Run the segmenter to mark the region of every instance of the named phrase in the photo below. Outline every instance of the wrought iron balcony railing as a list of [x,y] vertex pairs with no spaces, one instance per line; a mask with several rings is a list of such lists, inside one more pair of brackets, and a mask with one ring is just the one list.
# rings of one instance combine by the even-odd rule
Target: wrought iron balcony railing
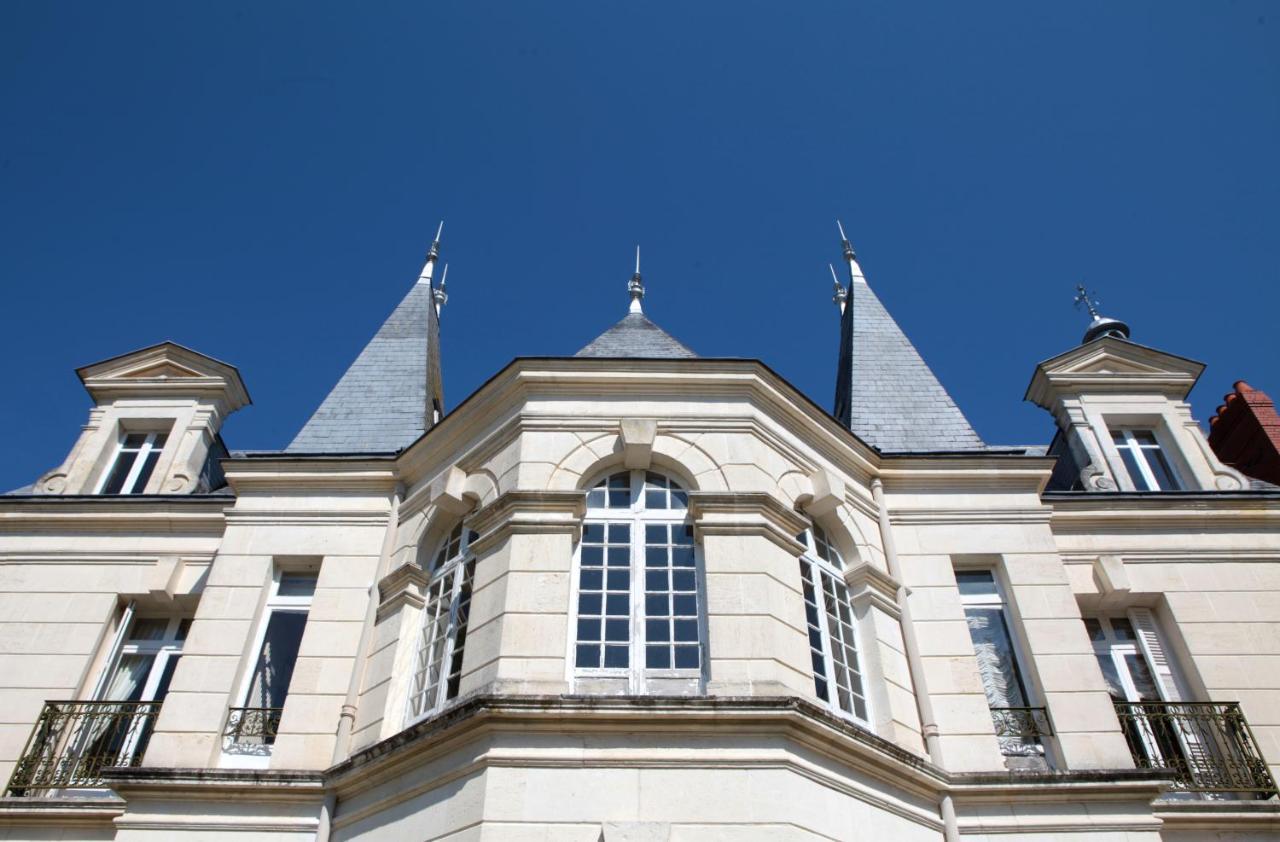
[[252,753],[253,749],[264,749],[275,742],[283,708],[277,707],[246,707],[230,709],[224,733],[225,750],[242,753]]
[[1116,711],[1136,765],[1140,768],[1165,768],[1173,771],[1176,790],[1198,793],[1230,793],[1265,798],[1277,794],[1276,786],[1238,702],[1115,702]]
[[1046,709],[1042,707],[1005,707],[990,709],[997,737],[1034,740],[1044,736],[1052,736],[1053,732]]
[[44,707],[8,784],[7,793],[12,796],[39,795],[62,789],[102,788],[102,771],[108,767],[139,766],[161,707],[161,702],[48,701]]

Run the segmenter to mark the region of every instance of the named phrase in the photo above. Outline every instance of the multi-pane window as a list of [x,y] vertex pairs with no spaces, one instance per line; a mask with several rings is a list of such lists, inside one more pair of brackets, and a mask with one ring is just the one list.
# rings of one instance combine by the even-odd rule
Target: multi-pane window
[[1181,488],[1177,475],[1170,465],[1153,431],[1148,429],[1118,429],[1112,431],[1112,438],[1134,488],[1139,491],[1160,491],[1177,490]]
[[573,661],[579,675],[630,677],[636,691],[644,690],[646,675],[679,677],[699,674],[704,662],[701,576],[687,513],[687,492],[676,482],[654,471],[621,471],[602,479],[589,492],[576,581],[577,607]]
[[993,716],[1002,753],[1011,757],[1043,757],[1044,749],[1038,738],[1040,729],[1039,708],[1033,710],[1021,672],[1002,593],[992,570],[959,570],[955,574],[960,596],[986,697]]
[[819,525],[815,524],[797,537],[807,548],[799,560],[816,695],[834,710],[862,721],[867,721],[867,707],[858,653],[856,624],[846,585],[842,576],[843,562],[839,552]]
[[443,540],[432,561],[422,627],[415,664],[410,697],[410,717],[417,718],[428,715],[439,709],[445,702],[456,697],[459,691],[475,568],[475,557],[470,551],[470,545],[479,536],[460,522]]
[[99,490],[100,494],[142,494],[154,470],[167,439],[167,434],[163,432],[146,433],[126,433],[121,440],[111,468],[105,476]]

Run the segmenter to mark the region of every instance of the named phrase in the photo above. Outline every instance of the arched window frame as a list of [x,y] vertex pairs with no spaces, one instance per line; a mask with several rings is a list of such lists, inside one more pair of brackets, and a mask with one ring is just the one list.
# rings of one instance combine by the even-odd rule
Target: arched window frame
[[[695,545],[687,505],[687,490],[679,480],[653,469],[614,469],[589,484],[583,534],[575,552],[568,657],[569,678],[576,683],[596,679],[626,681],[628,692],[687,692],[690,682],[701,688],[707,662],[706,585],[700,548]],[[610,598],[624,596],[609,578],[611,571],[627,571],[626,616],[611,610]],[[609,638],[611,617],[615,625],[625,619],[626,640]],[[618,665],[616,654],[625,646],[626,664]],[[608,563],[624,552],[627,564]],[[666,605],[666,616],[657,613],[660,600]],[[585,650],[596,647],[595,663]],[[666,590],[656,589],[665,575]],[[658,650],[666,650],[666,666]],[[665,626],[665,641],[659,626]]]
[[442,709],[447,702],[457,697],[461,677],[476,560],[470,546],[480,536],[460,520],[439,542],[431,557],[425,601],[415,657],[408,704],[410,723],[426,718]]
[[812,521],[809,528],[795,537],[806,547],[799,559],[815,693],[819,700],[834,713],[864,725],[870,726],[870,709],[859,624],[844,578],[844,560],[837,546],[820,524]]

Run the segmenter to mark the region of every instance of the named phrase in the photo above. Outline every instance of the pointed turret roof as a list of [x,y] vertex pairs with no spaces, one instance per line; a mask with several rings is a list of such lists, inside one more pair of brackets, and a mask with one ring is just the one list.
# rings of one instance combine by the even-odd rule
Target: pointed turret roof
[[931,452],[984,449],[982,440],[867,283],[852,251],[845,242],[851,277],[842,314],[840,347],[834,415],[854,433],[878,449],[893,452]]
[[430,275],[438,251],[438,240],[433,245],[421,276],[336,384],[287,448],[286,452],[359,453],[391,452],[407,447],[434,424],[436,410],[443,411],[437,302]]
[[576,357],[694,358],[696,353],[647,318],[643,313],[631,312],[575,354]]
[[575,357],[686,358],[692,358],[698,355],[643,315],[642,305],[645,291],[640,270],[640,251],[637,245],[636,252],[635,272],[628,284],[628,292],[631,300],[628,315],[576,353]]

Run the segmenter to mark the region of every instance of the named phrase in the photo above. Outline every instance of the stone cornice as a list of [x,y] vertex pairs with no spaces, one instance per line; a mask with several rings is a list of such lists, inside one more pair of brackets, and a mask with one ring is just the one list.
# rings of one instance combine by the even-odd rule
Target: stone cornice
[[428,577],[425,571],[415,563],[401,565],[390,572],[378,582],[379,604],[376,614],[379,620],[405,606],[421,608],[425,605],[425,593],[428,582]]
[[394,459],[387,457],[352,458],[315,457],[299,459],[281,455],[269,457],[239,457],[223,460],[222,464],[228,483],[237,494],[264,490],[297,492],[301,490],[358,489],[390,494],[394,489],[398,480]]
[[850,568],[844,572],[844,578],[852,600],[856,603],[860,601],[868,601],[895,619],[901,618],[901,609],[897,602],[897,593],[901,584],[885,571],[865,561]]
[[1040,494],[1051,476],[1057,457],[975,452],[971,455],[964,454],[934,455],[927,454],[885,456],[879,475],[884,483],[886,494],[902,493],[920,490],[936,493],[990,492]]
[[1252,528],[1275,528],[1280,525],[1280,495],[1267,495],[1250,492],[1136,493],[1095,493],[1045,494],[1043,500],[1052,510],[1051,522],[1054,530],[1072,533],[1094,531],[1104,532],[1142,530],[1148,531],[1189,530],[1215,532]]
[[1174,400],[1184,400],[1204,369],[1204,364],[1114,337],[1103,337],[1075,348],[1038,364],[1024,398],[1052,412],[1063,397],[1091,393],[1162,394]]
[[16,528],[55,530],[72,534],[103,529],[152,533],[178,533],[221,534],[225,526],[225,511],[236,502],[232,496],[160,495],[100,496],[96,495],[40,495],[20,496],[0,495],[0,530],[9,531]]
[[223,405],[227,412],[233,412],[251,402],[247,391],[235,367],[175,343],[164,342],[77,369],[77,374],[95,402],[101,403],[118,398],[143,397],[208,397]]
[[549,533],[566,532],[576,535],[586,511],[586,491],[528,491],[512,490],[504,493],[474,514],[467,525],[481,536],[469,545],[476,554],[483,554],[511,534]]
[[785,505],[772,495],[762,492],[695,492],[689,492],[689,512],[694,521],[695,536],[700,540],[707,535],[758,535],[768,539],[790,553],[797,556],[804,551],[804,546],[794,537],[809,526],[807,519]]
[[104,784],[128,800],[131,795],[178,795],[195,800],[225,800],[229,795],[256,802],[293,802],[314,803],[324,796],[326,773],[321,771],[215,769],[208,768],[113,767],[103,771]]

